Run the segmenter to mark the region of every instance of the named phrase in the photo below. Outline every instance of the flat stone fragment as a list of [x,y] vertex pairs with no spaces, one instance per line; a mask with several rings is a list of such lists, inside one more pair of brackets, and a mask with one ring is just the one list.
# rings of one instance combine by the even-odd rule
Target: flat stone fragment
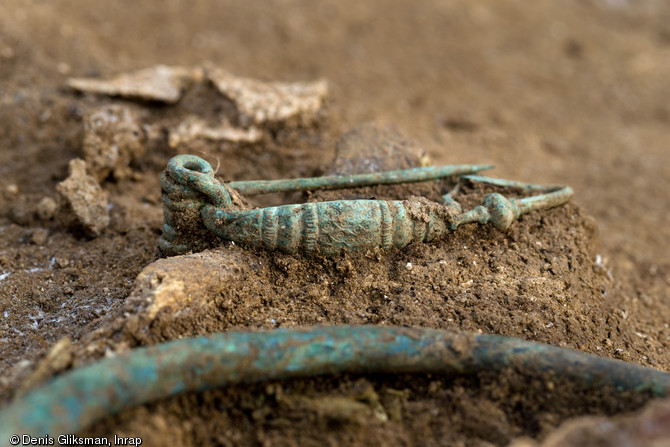
[[193,68],[158,65],[158,66],[122,74],[109,79],[83,78],[72,78],[68,80],[68,85],[72,88],[84,92],[89,92],[113,96],[118,96],[149,101],[158,101],[170,104],[176,103],[180,99],[185,88],[191,83],[202,79],[202,69],[198,67]]
[[109,225],[108,204],[107,196],[94,177],[88,175],[86,171],[87,165],[85,161],[80,159],[75,159],[70,161],[69,165],[70,173],[68,178],[57,185],[57,190],[63,197],[73,212],[75,217],[87,234],[91,236],[98,236]]
[[131,172],[129,165],[131,161],[144,153],[144,131],[129,107],[118,105],[111,105],[97,108],[86,114],[83,121],[84,127],[83,151],[85,160],[91,173],[101,182],[111,174],[118,180],[129,176]]
[[183,121],[180,125],[175,128],[170,130],[168,141],[170,147],[174,148],[182,144],[186,144],[194,140],[200,139],[204,139],[212,141],[221,141],[237,143],[254,143],[260,141],[263,136],[263,132],[259,129],[253,126],[246,129],[235,127],[227,122],[223,122],[216,126],[209,126],[206,121],[196,117],[190,117]]
[[220,68],[210,67],[207,71],[207,76],[218,90],[224,95],[235,102],[240,114],[250,118],[254,124],[262,124],[268,122],[281,122],[295,118],[302,122],[308,122],[314,119],[317,113],[321,109],[328,94],[328,83],[324,80],[309,82],[297,83],[265,82],[236,76]]

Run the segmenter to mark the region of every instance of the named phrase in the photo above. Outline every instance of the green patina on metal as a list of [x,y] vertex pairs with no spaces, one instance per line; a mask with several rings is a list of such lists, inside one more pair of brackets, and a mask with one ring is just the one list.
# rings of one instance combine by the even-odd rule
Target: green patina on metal
[[117,413],[123,409],[187,391],[198,391],[235,384],[345,373],[424,373],[469,374],[482,370],[497,371],[510,367],[531,376],[551,372],[556,376],[570,380],[584,389],[608,387],[614,390],[644,393],[654,396],[667,396],[670,391],[670,374],[660,371],[567,349],[500,336],[467,334],[427,329],[334,326],[311,329],[282,329],[265,332],[233,332],[175,341],[130,351],[66,373],[4,408],[0,413],[0,439],[7,440],[11,434],[24,433],[34,436],[59,433],[73,433],[104,417]]
[[[193,244],[189,242],[189,229],[182,215],[199,213],[202,226],[223,240],[294,254],[334,256],[347,252],[380,248],[385,250],[404,247],[413,242],[431,242],[467,223],[490,223],[500,230],[505,230],[523,214],[560,205],[568,201],[574,192],[568,187],[549,187],[469,175],[490,168],[486,165],[460,165],[422,168],[349,176],[336,176],[282,180],[232,182],[224,185],[215,178],[212,168],[205,160],[193,155],[179,155],[170,160],[161,178],[164,208],[164,231],[160,241],[161,250],[167,255],[181,254],[193,250]],[[537,195],[521,199],[506,198],[498,193],[488,194],[481,205],[467,212],[447,193],[443,205],[425,200],[412,199],[400,201],[370,200],[345,200],[287,205],[249,210],[234,209],[231,190],[244,194],[257,194],[303,190],[348,188],[368,185],[408,183],[453,177],[515,188]]]

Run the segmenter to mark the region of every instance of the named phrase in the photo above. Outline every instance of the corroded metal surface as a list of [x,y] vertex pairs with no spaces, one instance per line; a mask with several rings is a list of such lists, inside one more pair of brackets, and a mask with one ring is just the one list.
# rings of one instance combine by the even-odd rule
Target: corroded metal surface
[[14,402],[0,412],[0,439],[6,440],[14,433],[37,435],[75,432],[102,418],[116,413],[127,407],[188,391],[199,391],[234,384],[344,373],[429,373],[468,374],[483,370],[496,371],[510,367],[529,375],[549,372],[572,381],[586,389],[606,386],[619,391],[631,391],[665,397],[670,391],[670,374],[659,371],[575,351],[501,336],[467,334],[425,329],[336,326],[305,330],[280,330],[246,333],[234,332],[174,341],[150,347],[137,349],[67,373]]
[[225,185],[216,180],[211,166],[201,158],[191,155],[178,155],[171,160],[161,178],[164,208],[164,231],[159,245],[165,255],[181,254],[194,249],[189,227],[205,228],[222,239],[257,247],[296,254],[332,256],[347,252],[379,248],[387,250],[393,247],[400,249],[413,242],[431,242],[467,222],[490,223],[499,229],[506,230],[522,214],[563,204],[573,195],[569,187],[548,187],[475,176],[464,176],[469,180],[519,188],[528,193],[539,193],[532,197],[520,199],[508,199],[497,193],[487,194],[482,205],[462,214],[461,206],[448,193],[443,204],[417,199],[398,201],[366,200],[344,200],[279,206],[250,210],[234,209],[231,190],[244,194],[256,194],[302,190],[334,189],[383,184],[392,184],[418,182],[468,174],[491,168],[484,165],[464,165],[418,168],[404,170],[346,176],[334,176],[285,180],[230,182]]

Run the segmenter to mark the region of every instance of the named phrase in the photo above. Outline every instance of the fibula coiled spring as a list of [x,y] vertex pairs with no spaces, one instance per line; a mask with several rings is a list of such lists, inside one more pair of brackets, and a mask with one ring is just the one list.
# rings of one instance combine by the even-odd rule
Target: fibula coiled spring
[[[198,250],[199,239],[216,237],[244,245],[293,254],[336,256],[346,252],[362,251],[378,248],[384,250],[401,249],[413,242],[431,242],[467,223],[489,223],[501,230],[507,230],[522,214],[565,204],[574,192],[568,187],[551,187],[471,175],[493,167],[485,165],[456,165],[419,168],[368,174],[277,180],[246,181],[223,183],[216,179],[211,165],[199,157],[192,155],[178,155],[170,160],[161,178],[164,209],[164,224],[159,246],[164,255],[175,255]],[[459,182],[454,190],[444,195],[444,203],[414,198],[406,200],[343,200],[285,205],[247,210],[235,206],[234,196],[281,192],[347,188],[373,185],[409,183],[447,178],[459,176]],[[465,212],[451,196],[459,188],[461,179],[520,189],[525,193],[536,194],[522,199],[507,198],[497,192],[486,195],[481,205]]]

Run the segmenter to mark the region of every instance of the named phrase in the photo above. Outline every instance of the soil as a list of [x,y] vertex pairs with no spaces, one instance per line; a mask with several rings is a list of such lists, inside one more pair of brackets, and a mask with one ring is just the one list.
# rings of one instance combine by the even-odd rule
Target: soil
[[[112,353],[176,338],[224,330],[339,324],[405,325],[501,334],[557,345],[670,371],[670,262],[667,256],[670,210],[670,103],[670,8],[664,1],[453,1],[191,2],[97,2],[84,8],[75,0],[49,2],[5,0],[0,11],[0,405],[55,374]],[[489,163],[497,165],[490,175],[535,183],[571,185],[576,197],[566,206],[525,216],[507,232],[470,224],[432,244],[414,244],[400,251],[353,254],[333,259],[271,254],[228,244],[178,258],[160,259],[157,242],[163,228],[159,176],[169,158],[181,151],[205,156],[225,180],[284,178],[427,162],[424,153],[436,164]],[[521,436],[543,441],[565,420],[583,415],[622,416],[645,405],[647,397],[581,389],[558,376],[533,377],[511,369],[499,375],[487,372],[468,377],[412,375],[343,376],[265,384],[187,394],[131,409],[88,428],[86,433],[143,436],[146,445],[418,445],[506,445]],[[236,114],[233,105],[207,84],[193,85],[178,104],[170,106],[78,93],[66,87],[69,76],[106,76],[159,64],[194,66],[206,61],[239,75],[270,81],[328,80],[331,94],[325,111],[313,122],[269,126],[260,143],[169,145],[165,130],[194,115],[207,119]],[[103,178],[102,187],[109,202],[109,226],[95,233],[76,225],[56,186],[68,177],[69,161],[84,157],[84,120],[93,110],[120,105],[133,109],[149,139],[122,174]],[[275,195],[250,199],[251,206],[341,198],[405,199],[415,194],[436,201],[452,185],[446,182],[300,195]],[[158,271],[170,281],[191,275],[194,298],[185,314],[168,307],[152,315],[140,307]],[[372,120],[395,124],[396,128],[358,134],[362,142],[342,143],[343,134]],[[467,208],[476,205],[490,188],[471,183],[455,197]],[[364,148],[381,145],[385,138],[396,146],[380,148],[378,160]],[[68,361],[43,361],[56,346]]]

